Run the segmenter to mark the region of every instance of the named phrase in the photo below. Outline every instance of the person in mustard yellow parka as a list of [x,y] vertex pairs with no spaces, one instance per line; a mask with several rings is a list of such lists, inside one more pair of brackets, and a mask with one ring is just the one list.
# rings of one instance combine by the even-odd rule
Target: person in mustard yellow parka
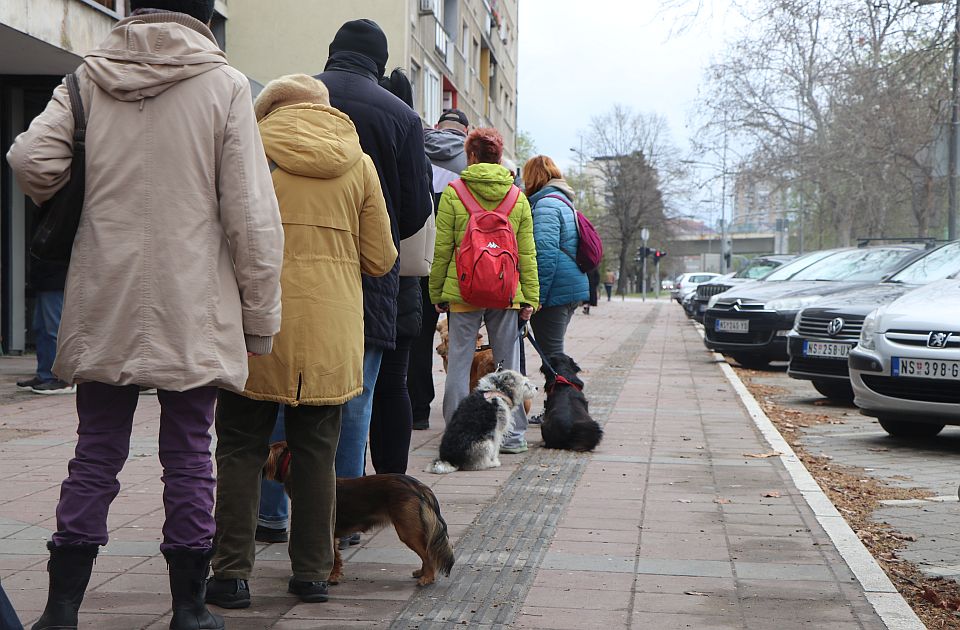
[[216,552],[212,561],[214,574],[207,587],[207,602],[232,609],[250,606],[249,578],[253,567],[261,470],[268,455],[268,441],[282,403],[292,460],[289,488],[293,505],[289,549],[293,573],[288,590],[306,602],[327,601],[327,581],[334,560],[335,488],[335,458],[340,430],[342,405],[362,392],[364,330],[361,273],[379,277],[390,271],[398,257],[377,173],[370,158],[362,152],[355,128],[348,116],[330,106],[327,88],[319,81],[306,75],[290,75],[271,82],[257,98],[255,109],[279,204],[285,239],[281,286],[282,317],[271,355],[250,358],[249,377],[243,395],[221,390],[216,414],[218,479]]
[[[449,325],[447,374],[443,404],[444,419],[449,422],[460,401],[469,394],[469,378],[479,327],[484,323],[495,361],[505,369],[518,370],[520,366],[520,343],[518,335],[518,319],[527,321],[539,306],[540,292],[535,241],[530,203],[521,192],[508,218],[517,240],[519,282],[511,307],[504,309],[484,309],[467,303],[460,294],[456,256],[465,234],[470,215],[452,186],[447,186],[440,198],[436,222],[437,230],[434,258],[429,282],[430,296],[438,311],[448,313]],[[468,167],[459,175],[482,208],[487,211],[495,209],[507,195],[513,184],[513,176],[501,164],[503,141],[499,133],[492,128],[481,128],[470,132],[465,144]],[[512,427],[506,431],[501,452],[520,453],[527,450],[525,435],[527,419],[522,406],[515,415]]]

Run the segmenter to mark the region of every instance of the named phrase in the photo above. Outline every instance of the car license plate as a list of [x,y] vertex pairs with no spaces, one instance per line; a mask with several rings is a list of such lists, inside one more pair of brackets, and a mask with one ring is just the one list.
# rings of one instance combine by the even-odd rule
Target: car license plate
[[741,333],[749,333],[749,320],[745,319],[719,319],[715,321],[715,332]]
[[892,376],[897,377],[923,378],[936,379],[960,380],[960,361],[951,361],[892,357],[891,363]]
[[804,340],[803,345],[803,357],[813,357],[839,359],[846,359],[849,354],[851,346],[850,344],[827,342],[823,342]]

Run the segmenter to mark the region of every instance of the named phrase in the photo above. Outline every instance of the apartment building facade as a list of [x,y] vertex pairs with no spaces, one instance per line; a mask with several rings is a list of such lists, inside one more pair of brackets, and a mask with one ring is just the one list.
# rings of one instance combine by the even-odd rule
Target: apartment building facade
[[733,210],[731,226],[734,231],[763,231],[775,229],[778,220],[786,219],[787,207],[787,189],[768,177],[749,171],[741,171],[735,178],[733,196]]
[[426,125],[433,125],[444,108],[457,107],[465,112],[474,126],[494,126],[504,135],[506,156],[514,157],[517,129],[518,0],[353,0],[346,2],[331,0],[229,0],[229,19],[226,24],[226,50],[232,64],[260,83],[287,74],[301,72],[315,74],[321,71],[327,58],[329,43],[340,26],[349,19],[368,18],[376,21],[387,35],[390,54],[387,70],[399,67],[406,71],[414,87],[414,105]]

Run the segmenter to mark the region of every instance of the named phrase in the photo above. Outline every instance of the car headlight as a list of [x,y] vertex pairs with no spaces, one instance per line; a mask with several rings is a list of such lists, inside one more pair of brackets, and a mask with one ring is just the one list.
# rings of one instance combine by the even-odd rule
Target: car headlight
[[876,340],[878,325],[879,313],[879,309],[870,313],[865,319],[861,331],[859,340],[859,344],[863,349],[876,350]]
[[793,330],[793,331],[798,332],[799,330],[800,323],[802,314],[802,311],[798,311],[794,319]]
[[812,296],[794,297],[790,297],[772,300],[766,303],[765,307],[767,310],[788,311],[799,310],[822,299],[821,295],[810,295]]

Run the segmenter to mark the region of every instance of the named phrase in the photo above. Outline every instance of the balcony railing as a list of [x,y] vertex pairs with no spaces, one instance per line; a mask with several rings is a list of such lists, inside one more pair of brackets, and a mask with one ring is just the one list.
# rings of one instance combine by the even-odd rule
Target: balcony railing
[[127,3],[123,0],[78,0],[81,2],[116,18],[121,18],[125,17],[126,12],[125,8]]
[[435,18],[435,49],[443,59],[446,66],[452,73],[454,71],[455,53],[455,46],[452,40],[446,32],[441,22]]

